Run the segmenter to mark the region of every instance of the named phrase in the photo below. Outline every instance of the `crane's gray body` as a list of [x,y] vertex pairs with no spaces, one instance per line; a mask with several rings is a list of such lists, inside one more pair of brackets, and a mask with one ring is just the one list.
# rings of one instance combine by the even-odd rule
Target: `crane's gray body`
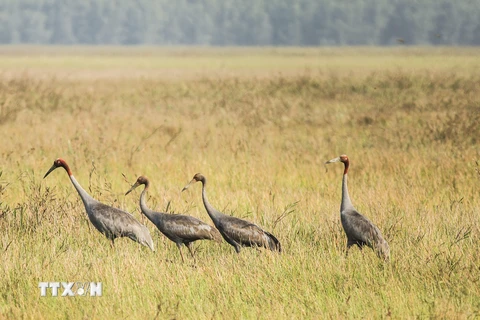
[[57,159],[52,167],[47,173],[45,177],[53,170],[61,166],[66,170],[72,183],[79,194],[84,204],[89,220],[97,230],[103,234],[114,243],[115,238],[123,237],[127,237],[149,248],[154,251],[153,241],[147,228],[139,222],[129,213],[113,207],[104,204],[91,197],[81,186],[72,174],[66,162],[62,159]]
[[199,240],[219,240],[221,236],[217,229],[205,223],[200,220],[190,216],[175,214],[171,214],[156,212],[152,212],[148,216],[145,211],[141,210],[153,224],[155,224],[159,231],[172,241],[178,245],[187,244]]
[[111,207],[99,202],[96,202],[86,207],[89,219],[96,229],[103,234],[109,239],[113,241],[116,238],[123,237],[127,237],[134,241],[138,242],[143,245],[147,246],[154,251],[153,241],[147,228],[139,222],[130,214],[119,209]]
[[140,205],[142,213],[169,239],[174,242],[179,246],[183,244],[188,244],[193,241],[206,239],[207,240],[221,240],[219,231],[213,227],[194,217],[185,215],[175,214],[170,214],[152,211],[146,205],[145,198],[146,188],[142,192],[140,199]]
[[206,179],[203,175],[197,174],[192,181],[202,181],[202,199],[207,212],[216,227],[220,232],[225,241],[234,247],[237,253],[239,253],[242,247],[263,247],[275,251],[281,252],[281,245],[277,238],[270,233],[262,229],[258,226],[254,224],[244,220],[224,214],[212,207],[209,202],[206,195]]
[[80,185],[76,180],[73,175],[69,175],[71,180],[78,192],[84,203],[89,219],[96,229],[113,242],[115,238],[126,237],[143,245],[149,247],[153,252],[154,250],[153,240],[147,228],[138,221],[129,213],[113,207],[104,204],[92,198]]
[[[241,247],[263,247],[275,251],[281,251],[281,247],[279,241],[270,233],[262,229],[258,226],[247,221],[234,217],[226,215],[219,217],[217,214],[217,218],[212,220],[219,231],[225,240],[234,247],[237,253],[240,252]],[[209,214],[211,218],[213,216]]]

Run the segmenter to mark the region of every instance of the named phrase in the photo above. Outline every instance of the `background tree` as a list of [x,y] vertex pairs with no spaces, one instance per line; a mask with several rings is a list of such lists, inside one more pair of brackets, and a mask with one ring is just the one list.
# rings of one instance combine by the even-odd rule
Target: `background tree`
[[229,46],[233,45],[252,46],[278,45],[287,46],[350,45],[394,45],[400,42],[406,45],[480,45],[480,1],[466,0],[451,1],[443,0],[354,0],[350,1],[342,0],[188,0],[171,1],[167,0],[86,0],[82,1],[68,0],[0,0],[0,43],[7,44],[21,43],[44,44],[120,44],[129,45],[144,44],[167,45],[210,45]]

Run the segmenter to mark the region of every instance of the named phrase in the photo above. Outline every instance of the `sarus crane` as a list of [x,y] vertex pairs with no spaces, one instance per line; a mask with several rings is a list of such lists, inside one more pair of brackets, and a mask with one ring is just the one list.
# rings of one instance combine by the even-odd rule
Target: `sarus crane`
[[154,252],[154,245],[150,234],[147,228],[138,221],[129,213],[113,207],[104,204],[96,200],[87,193],[76,180],[65,160],[59,158],[54,161],[53,165],[44,176],[45,179],[53,170],[61,167],[65,169],[72,183],[83,201],[88,217],[90,221],[96,229],[107,237],[111,242],[111,246],[114,247],[114,242],[115,238],[126,237],[150,248]]
[[358,212],[353,206],[349,196],[347,185],[347,175],[349,167],[349,159],[347,155],[343,155],[328,161],[325,164],[340,162],[344,163],[344,171],[342,183],[342,198],[340,210],[341,222],[347,237],[347,254],[351,246],[356,245],[361,249],[365,245],[372,248],[380,258],[382,258],[387,261],[390,256],[390,251],[388,243],[383,237],[379,229],[367,218]]
[[275,236],[256,225],[250,222],[222,213],[211,206],[207,198],[206,189],[207,180],[201,173],[197,173],[190,182],[181,190],[184,191],[192,184],[199,181],[202,183],[202,197],[205,208],[217,229],[219,230],[225,241],[234,247],[237,253],[239,253],[242,247],[263,247],[275,251],[281,252],[281,245],[279,241]]

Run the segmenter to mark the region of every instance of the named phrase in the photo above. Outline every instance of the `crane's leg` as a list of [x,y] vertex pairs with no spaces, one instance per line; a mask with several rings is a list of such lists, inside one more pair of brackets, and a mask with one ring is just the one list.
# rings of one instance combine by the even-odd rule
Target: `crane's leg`
[[195,265],[196,263],[196,259],[194,254],[191,248],[191,242],[189,242],[185,244],[194,260]]
[[176,244],[178,248],[182,259],[182,263],[185,263],[183,254],[181,248],[182,244],[180,243],[176,243]]
[[352,245],[356,244],[355,243],[350,241],[347,241],[347,246],[346,250],[345,257],[348,257],[348,253]]
[[111,243],[111,248],[114,249],[115,249],[114,242],[114,238],[111,238],[111,242],[110,245]]
[[365,255],[363,248],[363,245],[361,244],[357,244],[361,253],[362,253],[362,257],[366,256]]

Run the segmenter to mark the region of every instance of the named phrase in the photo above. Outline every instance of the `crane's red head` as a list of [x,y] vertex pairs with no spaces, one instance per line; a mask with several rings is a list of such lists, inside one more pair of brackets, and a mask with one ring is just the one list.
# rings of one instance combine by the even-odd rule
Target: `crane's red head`
[[149,181],[147,177],[143,176],[138,176],[136,184],[137,182],[140,186],[142,184],[147,186],[149,185]]
[[145,184],[145,189],[148,189],[149,185],[149,181],[147,177],[143,176],[139,176],[137,179],[137,180],[133,186],[125,193],[125,195],[129,194],[129,193],[139,186],[143,184],[144,186]]
[[349,166],[349,159],[347,155],[343,154],[336,158],[330,160],[325,163],[326,164],[337,162],[341,162],[344,163],[344,168],[345,166],[344,173],[345,174],[347,174]]
[[63,167],[67,172],[70,177],[72,174],[72,173],[67,163],[61,158],[59,158],[55,160],[52,166],[44,176],[44,178],[48,176],[52,171],[60,167]]
[[200,173],[196,173],[198,174],[195,174],[192,180],[192,181],[195,180],[195,182],[201,181],[202,183],[205,179],[205,177]]
[[186,190],[190,185],[196,182],[201,181],[202,183],[206,183],[206,178],[200,173],[196,173],[198,174],[195,174],[191,181],[182,189],[182,192]]

